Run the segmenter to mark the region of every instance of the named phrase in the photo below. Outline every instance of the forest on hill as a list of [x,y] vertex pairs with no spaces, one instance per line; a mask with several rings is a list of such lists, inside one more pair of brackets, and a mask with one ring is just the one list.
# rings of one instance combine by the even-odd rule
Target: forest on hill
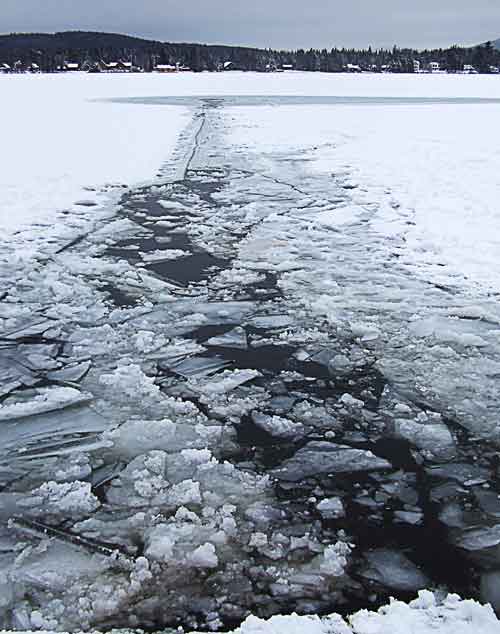
[[468,64],[481,73],[494,72],[500,65],[500,50],[492,42],[469,48],[456,46],[444,49],[416,50],[407,48],[375,49],[370,47],[360,50],[343,48],[296,50],[291,51],[190,43],[166,43],[117,34],[74,31],[50,34],[38,33],[0,35],[0,62],[26,70],[33,64],[41,70],[47,72],[55,71],[69,61],[88,68],[94,64],[101,62],[125,61],[131,63],[134,67],[149,71],[158,65],[180,65],[196,71],[219,70],[230,67],[234,69],[260,71],[290,66],[298,70],[311,71],[338,72],[345,70],[350,65],[363,70],[386,70],[394,72],[414,72],[414,60],[418,60],[423,68],[431,62],[437,62],[442,69],[452,72],[460,71]]

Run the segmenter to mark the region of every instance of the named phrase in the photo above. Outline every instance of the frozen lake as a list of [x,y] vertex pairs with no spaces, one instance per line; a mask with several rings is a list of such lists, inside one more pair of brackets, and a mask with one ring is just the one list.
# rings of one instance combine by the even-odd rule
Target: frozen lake
[[[67,190],[56,185],[59,208],[48,209],[52,194],[41,182],[40,222],[35,226],[38,173],[32,164],[24,186],[14,169],[2,176],[21,207],[24,190],[31,212],[5,222],[1,251],[0,356],[0,558],[5,575],[0,582],[0,625],[17,629],[114,627],[220,629],[239,624],[250,613],[265,617],[280,613],[323,614],[382,606],[392,596],[407,601],[423,588],[442,588],[499,605],[500,535],[499,441],[500,313],[499,303],[500,233],[497,126],[500,80],[488,77],[338,77],[291,74],[282,78],[235,74],[220,76],[110,78],[110,85],[89,77],[0,79],[9,91],[8,105],[39,91],[47,114],[73,107],[84,117],[75,138],[83,138],[95,119],[116,117],[117,129],[102,124],[95,140],[96,165],[77,171]],[[61,134],[55,145],[83,164],[92,157]],[[58,178],[62,162],[58,153],[42,169]]]

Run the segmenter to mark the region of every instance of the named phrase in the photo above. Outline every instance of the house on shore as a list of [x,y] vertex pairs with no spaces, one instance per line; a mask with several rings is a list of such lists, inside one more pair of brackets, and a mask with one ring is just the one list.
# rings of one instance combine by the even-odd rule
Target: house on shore
[[0,73],[10,73],[12,70],[11,66],[9,64],[5,63],[0,63]]
[[175,73],[178,71],[178,67],[176,65],[166,64],[157,64],[153,69],[154,72],[163,73]]
[[101,62],[102,66],[102,72],[120,72],[119,63],[115,61],[110,61],[112,62]]
[[440,63],[438,62],[432,61],[434,62],[430,62],[428,66],[428,69],[430,73],[436,73],[440,72]]
[[119,60],[107,62],[100,60],[98,64],[100,72],[115,73],[131,72],[134,70],[132,62]]
[[62,69],[63,70],[67,72],[72,72],[79,71],[80,69],[80,64],[76,62],[65,62]]
[[419,60],[413,60],[413,72],[416,73],[421,73],[421,64]]
[[464,64],[463,69],[463,73],[466,74],[478,74],[474,66],[470,64]]
[[286,72],[287,71],[293,71],[294,69],[294,65],[292,64],[282,64],[281,67],[282,70]]
[[348,73],[361,73],[362,71],[361,67],[359,65],[348,63],[345,68]]

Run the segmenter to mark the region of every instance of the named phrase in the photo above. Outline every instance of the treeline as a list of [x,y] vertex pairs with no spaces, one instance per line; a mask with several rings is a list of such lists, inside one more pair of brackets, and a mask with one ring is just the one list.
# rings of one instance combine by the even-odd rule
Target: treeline
[[156,65],[177,64],[188,67],[195,71],[218,70],[229,66],[235,69],[261,71],[270,70],[288,65],[298,70],[311,71],[338,72],[345,70],[348,65],[358,66],[363,70],[386,70],[394,72],[414,72],[413,60],[418,60],[423,68],[431,62],[438,62],[441,68],[452,72],[463,70],[464,65],[472,65],[478,72],[487,73],[500,66],[500,51],[491,43],[469,48],[461,47],[418,51],[412,49],[395,47],[391,50],[367,48],[363,50],[347,49],[317,49],[286,51],[228,46],[181,43],[163,43],[123,35],[87,32],[66,32],[51,34],[15,34],[0,36],[0,62],[26,68],[35,63],[43,72],[55,71],[69,61],[77,63],[81,66],[101,61],[108,62],[120,60],[130,62],[136,67],[150,72]]

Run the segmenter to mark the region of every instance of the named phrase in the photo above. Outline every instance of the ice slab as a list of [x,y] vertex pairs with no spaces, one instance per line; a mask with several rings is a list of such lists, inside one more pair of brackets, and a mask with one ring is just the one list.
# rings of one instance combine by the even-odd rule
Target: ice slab
[[4,333],[0,333],[0,339],[13,340],[41,336],[48,330],[57,326],[58,322],[54,320],[39,319],[41,320],[28,322],[14,329]]
[[485,468],[475,464],[459,463],[449,463],[451,464],[441,465],[434,467],[428,467],[426,470],[429,476],[444,479],[451,479],[470,487],[474,484],[480,484],[486,482],[490,479],[491,473]]
[[80,363],[70,364],[59,370],[57,370],[47,373],[47,378],[52,381],[71,382],[79,382],[87,373],[92,365],[92,361],[87,361]]
[[289,326],[294,323],[294,319],[288,315],[261,315],[253,318],[247,323],[255,328],[264,329],[285,328]]
[[345,511],[343,503],[341,498],[337,497],[331,498],[326,498],[319,502],[316,507],[319,512],[324,519],[336,519],[341,518],[345,516]]
[[191,383],[193,388],[207,396],[225,394],[234,390],[240,386],[260,376],[260,374],[257,370],[247,369],[242,370],[225,371],[209,380],[201,381],[197,383]]
[[282,466],[273,470],[273,475],[281,480],[296,482],[306,478],[333,473],[347,473],[390,469],[391,465],[388,461],[375,455],[367,450],[355,449],[348,446],[320,441],[311,441],[291,458],[285,461]]
[[457,545],[465,550],[474,552],[498,546],[500,543],[500,524],[489,527],[487,526],[467,531],[463,534],[461,538],[457,541]]
[[92,396],[70,387],[50,387],[48,388],[39,388],[31,398],[25,398],[24,394],[15,400],[11,396],[0,406],[0,421],[7,421],[57,410],[84,403],[92,400]]
[[288,440],[298,439],[304,435],[305,431],[304,426],[300,423],[295,422],[286,418],[274,415],[273,416],[264,414],[259,412],[252,412],[252,419],[255,425],[272,436],[279,439]]
[[185,378],[192,379],[196,377],[203,377],[212,375],[227,367],[230,363],[223,359],[216,357],[194,357],[192,358],[186,359],[174,364],[170,365],[170,371],[175,373]]
[[227,348],[246,349],[248,348],[247,335],[245,330],[241,327],[238,327],[222,335],[210,338],[209,340],[205,342],[205,345],[210,346]]
[[443,423],[422,423],[410,420],[399,419],[395,421],[395,432],[396,436],[404,439],[414,445],[422,452],[425,457],[435,461],[449,460],[456,456],[456,449],[454,440],[447,426]]
[[362,576],[394,590],[409,592],[413,592],[427,587],[429,583],[429,579],[402,553],[385,549],[379,549],[371,552],[367,553],[366,558],[369,563],[369,567],[361,572]]
[[5,482],[11,479],[13,473],[21,474],[30,472],[36,465],[59,456],[79,453],[104,447],[110,443],[98,440],[99,436],[109,425],[108,421],[88,407],[76,407],[55,412],[41,414],[24,418],[19,418],[1,423],[1,430],[2,442],[0,449],[0,480]]

